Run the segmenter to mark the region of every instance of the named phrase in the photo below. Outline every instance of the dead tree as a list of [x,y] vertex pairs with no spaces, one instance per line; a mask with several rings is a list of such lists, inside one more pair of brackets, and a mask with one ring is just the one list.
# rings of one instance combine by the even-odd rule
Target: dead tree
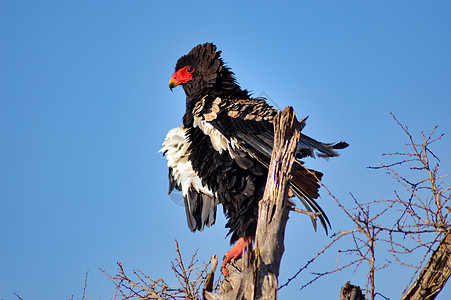
[[281,113],[280,110],[274,122],[275,135],[274,146],[268,173],[268,177],[263,198],[259,203],[259,212],[254,251],[250,242],[246,245],[243,252],[243,257],[233,264],[227,266],[230,275],[225,279],[221,285],[219,293],[215,294],[206,291],[205,296],[206,300],[247,299],[277,299],[279,267],[284,249],[284,236],[288,213],[287,201],[292,168],[297,144],[302,130],[301,123],[297,121],[292,107],[287,107]]
[[[423,141],[416,144],[408,129],[395,119],[409,137],[410,152],[391,153],[386,156],[398,158],[394,163],[384,164],[373,168],[386,170],[407,192],[407,196],[395,191],[395,199],[374,200],[366,203],[361,203],[351,195],[356,206],[354,208],[344,207],[330,192],[327,187],[320,183],[355,226],[352,230],[338,232],[331,237],[332,241],[292,277],[278,288],[278,279],[280,262],[284,251],[284,233],[288,215],[287,198],[295,150],[303,126],[295,118],[293,109],[289,107],[275,117],[275,141],[264,196],[259,203],[259,215],[254,250],[251,243],[245,245],[242,258],[231,262],[226,267],[230,275],[221,281],[214,282],[214,275],[217,261],[214,256],[211,261],[211,272],[207,271],[208,263],[196,267],[195,255],[186,269],[183,263],[179,250],[173,269],[180,284],[173,286],[168,285],[161,279],[153,280],[139,271],[134,271],[137,281],[129,278],[119,263],[119,275],[113,276],[104,273],[115,283],[117,294],[127,299],[190,299],[197,300],[203,298],[208,300],[251,299],[276,299],[278,290],[289,284],[293,279],[340,240],[350,237],[353,247],[339,251],[340,256],[346,255],[352,259],[338,265],[334,269],[320,273],[314,272],[315,277],[302,287],[308,286],[323,276],[331,274],[352,266],[357,267],[367,264],[369,268],[365,290],[367,298],[363,295],[361,288],[347,283],[340,292],[340,300],[374,299],[378,296],[385,297],[375,289],[375,275],[379,270],[389,267],[390,263],[376,264],[375,252],[378,244],[384,246],[401,265],[414,268],[416,270],[401,300],[434,299],[442,289],[451,274],[451,187],[443,186],[443,176],[438,175],[439,160],[430,149],[430,145],[444,136],[434,137],[435,128],[430,135],[421,134]],[[422,250],[426,253],[417,265],[409,265],[402,260],[403,256],[409,256]],[[402,166],[410,177],[414,171],[422,175],[411,180],[395,169]],[[390,218],[394,223],[386,223],[387,218],[380,218],[389,212],[393,214]]]

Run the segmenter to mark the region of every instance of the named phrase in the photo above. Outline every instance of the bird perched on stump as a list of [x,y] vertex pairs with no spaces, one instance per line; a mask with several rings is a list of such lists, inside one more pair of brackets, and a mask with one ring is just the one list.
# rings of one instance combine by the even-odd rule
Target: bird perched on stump
[[[169,89],[182,85],[186,95],[186,109],[183,119],[183,126],[169,130],[161,150],[168,160],[170,193],[175,189],[182,191],[185,204],[188,225],[191,231],[202,231],[205,225],[210,227],[215,221],[217,203],[221,203],[227,219],[226,227],[230,229],[231,243],[237,243],[226,255],[222,266],[224,271],[228,261],[241,255],[244,244],[255,237],[258,215],[258,202],[263,197],[274,140],[273,120],[278,112],[262,98],[253,98],[248,91],[239,86],[231,69],[224,64],[221,53],[213,43],[206,43],[195,46],[189,53],[178,60],[173,74],[169,82]],[[319,185],[318,181],[323,176],[320,172],[306,169],[298,159],[293,166],[290,190],[300,200],[307,210],[320,213],[318,219],[326,231],[330,223],[322,208],[315,200],[318,196]],[[308,156],[334,157],[339,155],[335,150],[345,148],[349,144],[342,142],[333,144],[319,142],[301,133],[296,158],[301,159]]]

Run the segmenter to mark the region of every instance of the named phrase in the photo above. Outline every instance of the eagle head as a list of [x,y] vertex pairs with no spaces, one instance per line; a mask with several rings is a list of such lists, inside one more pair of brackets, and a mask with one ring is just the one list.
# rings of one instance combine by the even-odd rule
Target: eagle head
[[216,46],[212,43],[204,43],[196,46],[187,54],[181,57],[177,62],[174,73],[169,81],[169,87],[171,90],[177,86],[182,85],[186,94],[188,99],[195,99],[203,96],[207,94],[228,93],[228,94],[239,91],[242,91],[236,82],[234,75],[229,68],[225,66],[223,61],[220,55],[222,51],[218,51]]

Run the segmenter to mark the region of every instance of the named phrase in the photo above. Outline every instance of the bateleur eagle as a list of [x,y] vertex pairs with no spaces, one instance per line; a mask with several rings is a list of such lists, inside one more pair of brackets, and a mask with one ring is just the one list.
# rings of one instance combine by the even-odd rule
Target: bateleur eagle
[[[175,188],[183,192],[188,225],[191,231],[202,231],[205,225],[210,227],[215,221],[217,203],[221,203],[228,222],[225,227],[230,228],[231,243],[238,241],[237,246],[227,253],[223,266],[233,257],[238,257],[241,253],[243,244],[255,237],[258,214],[258,202],[263,196],[273,146],[274,134],[273,121],[277,111],[266,102],[264,98],[253,98],[248,91],[239,86],[232,71],[224,63],[215,45],[209,42],[194,47],[189,53],[178,60],[169,84],[171,90],[181,84],[186,94],[186,111],[183,117],[183,126],[169,130],[161,150],[168,160],[169,174],[169,194]],[[321,212],[318,218],[325,230],[331,225],[323,210],[317,202],[319,185],[317,180],[323,176],[321,172],[306,169],[299,160],[295,162],[290,189],[299,199],[308,211]],[[319,142],[302,134],[297,149],[297,159],[309,156],[333,157],[338,156],[337,149],[343,149],[349,145],[344,142],[332,144]]]

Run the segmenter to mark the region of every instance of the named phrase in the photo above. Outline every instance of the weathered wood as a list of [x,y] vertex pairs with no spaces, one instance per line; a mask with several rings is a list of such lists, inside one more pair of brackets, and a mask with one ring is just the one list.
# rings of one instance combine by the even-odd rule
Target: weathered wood
[[363,294],[360,287],[358,286],[351,285],[349,281],[341,288],[340,295],[340,296],[339,300],[366,300],[366,298]]
[[207,275],[205,279],[203,293],[203,297],[205,297],[205,292],[212,292],[214,283],[214,273],[216,269],[218,261],[217,260],[217,255],[213,255],[211,258],[211,270]]
[[289,107],[282,112],[278,114],[275,120],[275,141],[269,169],[267,182],[263,198],[259,203],[259,216],[255,243],[258,273],[257,278],[258,286],[256,290],[256,299],[276,299],[277,293],[279,269],[281,260],[284,250],[284,240],[285,228],[288,217],[287,201],[288,197],[289,186],[296,148],[300,137],[301,125],[296,119],[293,109]]
[[451,231],[446,233],[439,245],[432,255],[427,264],[423,269],[416,280],[406,293],[402,296],[401,300],[430,300],[435,299],[446,283],[451,274]]
[[263,198],[259,203],[259,212],[254,251],[252,251],[252,244],[248,243],[244,248],[243,257],[225,266],[230,274],[222,283],[218,294],[205,292],[205,299],[209,300],[256,299],[277,299],[278,278],[280,263],[284,249],[284,238],[285,228],[288,217],[287,200],[296,147],[300,137],[301,125],[297,120],[292,107],[286,107],[283,112],[279,112],[274,121],[274,129],[275,133],[274,146],[268,173],[268,177]]

